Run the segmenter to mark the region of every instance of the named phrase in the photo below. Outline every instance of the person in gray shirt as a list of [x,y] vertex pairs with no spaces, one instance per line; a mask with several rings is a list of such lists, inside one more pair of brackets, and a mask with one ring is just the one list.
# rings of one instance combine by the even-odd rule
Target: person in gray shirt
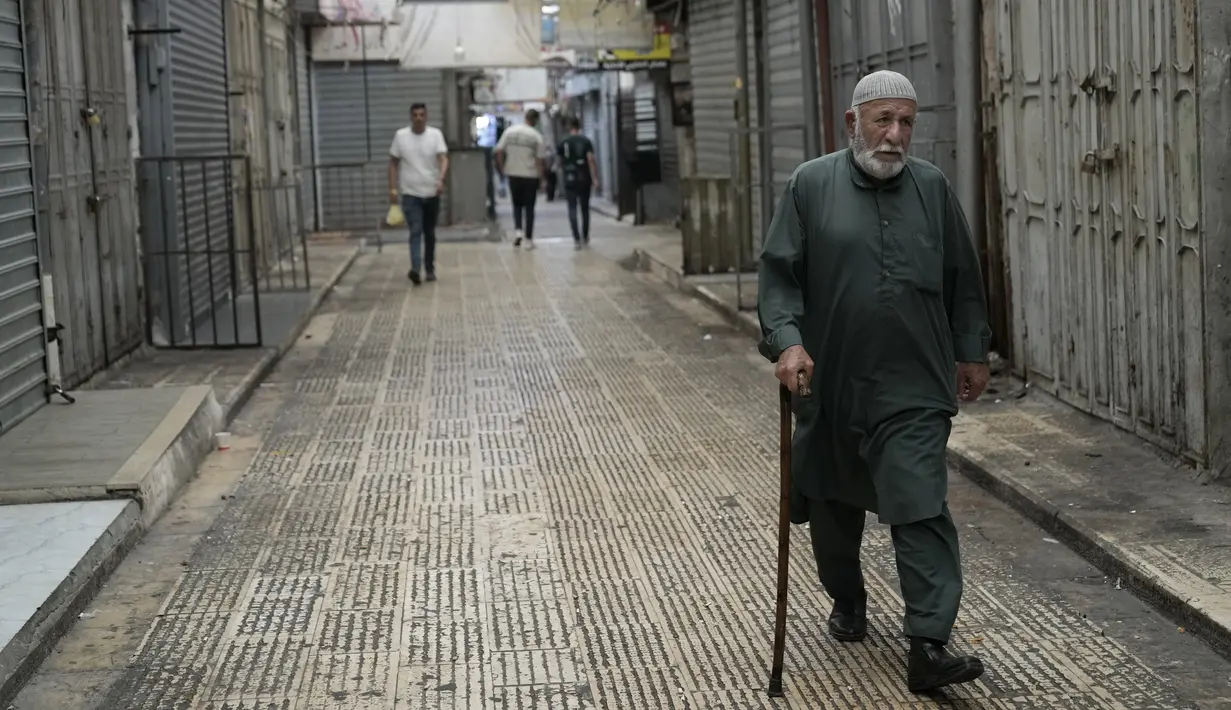
[[539,111],[532,109],[526,112],[524,124],[511,126],[502,135],[496,146],[497,168],[507,176],[512,199],[515,229],[514,247],[520,247],[524,238],[528,249],[534,249],[533,236],[536,198],[539,189],[545,189],[544,138],[538,130]]

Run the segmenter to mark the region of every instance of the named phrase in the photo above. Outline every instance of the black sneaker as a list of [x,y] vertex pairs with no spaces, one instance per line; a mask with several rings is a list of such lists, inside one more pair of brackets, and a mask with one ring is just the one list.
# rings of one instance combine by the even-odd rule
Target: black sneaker
[[433,270],[426,273],[426,282],[436,282],[437,278]]
[[418,271],[412,269],[408,275],[410,281],[415,285],[419,285],[421,281],[420,275]]

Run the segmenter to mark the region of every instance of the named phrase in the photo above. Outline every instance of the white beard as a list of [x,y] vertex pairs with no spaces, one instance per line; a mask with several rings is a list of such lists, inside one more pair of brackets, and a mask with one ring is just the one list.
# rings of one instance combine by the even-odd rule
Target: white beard
[[[860,127],[857,122],[855,134],[850,140],[850,146],[856,162],[863,170],[876,179],[884,180],[894,177],[900,173],[905,166],[906,153],[901,147],[885,143],[874,149],[869,147]],[[880,159],[876,156],[876,152],[896,153],[902,156],[900,161],[888,162]]]

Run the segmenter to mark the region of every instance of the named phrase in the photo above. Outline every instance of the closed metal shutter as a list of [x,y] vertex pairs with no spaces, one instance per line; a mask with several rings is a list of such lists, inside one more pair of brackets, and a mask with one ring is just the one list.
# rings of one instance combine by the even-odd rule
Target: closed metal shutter
[[[734,3],[729,0],[690,0],[688,29],[690,66],[692,82],[697,171],[700,177],[739,177],[732,174],[738,147],[733,131],[735,124],[736,79],[737,75]],[[758,140],[755,133],[750,136],[752,226],[753,252],[757,254],[761,242]],[[747,10],[749,113],[750,128],[757,128],[757,108],[755,68],[756,60],[753,31],[753,11],[755,3],[749,1]]]
[[[227,58],[222,3],[196,0],[170,0],[168,6],[169,25],[180,30],[170,41],[171,101],[173,152],[176,156],[208,155],[219,156],[229,153]],[[183,174],[173,175],[179,189],[178,242],[184,250],[195,255],[178,260],[178,268],[187,271],[178,291],[183,304],[192,303],[192,321],[186,315],[176,315],[176,329],[182,331],[186,327],[203,328],[212,306],[230,295],[231,278],[227,228],[229,216],[226,196],[220,188],[227,185],[227,165],[219,160],[207,164],[185,162]],[[232,191],[235,196],[242,196],[243,185],[236,185]],[[249,239],[245,231],[236,229],[238,239]]]
[[731,143],[730,130],[734,125],[735,92],[734,81],[736,77],[735,34],[733,3],[729,0],[691,0],[689,7],[690,24],[688,30],[693,99],[697,169],[702,176],[729,177],[731,170]]
[[[396,62],[340,63],[313,63],[313,98],[315,103],[318,179],[323,229],[370,229],[377,225],[387,209],[389,148],[396,130],[409,125],[409,106],[420,101],[427,106],[430,125],[441,128],[444,118],[444,91],[443,72],[439,70],[403,71]],[[447,214],[447,191],[441,205],[441,216]]]
[[830,47],[836,107],[824,107],[837,115],[836,126],[844,126],[843,117],[857,81],[866,73],[882,69],[898,71],[911,79],[918,96],[918,116],[911,140],[911,155],[935,163],[952,181],[956,166],[956,107],[953,82],[952,52],[953,40],[952,3],[948,0],[923,3],[901,3],[895,13],[882,3],[853,0],[830,0]]
[[609,195],[611,190],[607,182],[607,175],[604,161],[609,160],[609,151],[605,143],[606,127],[603,122],[603,117],[601,93],[594,91],[582,96],[582,132],[590,138],[595,150],[596,161],[598,165],[601,187],[600,194]]
[[657,82],[656,87],[656,92],[658,127],[658,133],[661,147],[660,154],[662,177],[662,183],[677,187],[680,175],[679,166],[679,147],[677,131],[673,124],[671,85],[665,82]]
[[[769,61],[768,80],[772,125],[801,125],[805,122],[802,62],[807,60],[802,52],[798,0],[768,0],[766,34]],[[773,131],[770,137],[773,171],[773,204],[776,206],[792,173],[805,158],[804,130],[800,128]]]
[[38,241],[28,113],[24,34],[20,2],[5,0],[0,5],[0,164],[3,186],[0,192],[0,433],[9,430],[46,402],[46,352],[40,276],[40,253]]

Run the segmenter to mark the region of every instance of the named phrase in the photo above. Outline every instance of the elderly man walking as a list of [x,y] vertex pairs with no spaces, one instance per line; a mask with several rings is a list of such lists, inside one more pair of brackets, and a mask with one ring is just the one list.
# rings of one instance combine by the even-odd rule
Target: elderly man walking
[[867,510],[890,526],[905,607],[904,630],[910,641],[907,681],[913,693],[976,680],[984,670],[979,658],[953,656],[946,648],[958,612],[963,586],[957,531],[947,506],[946,446],[959,400],[975,401],[989,378],[986,362],[990,337],[980,266],[966,218],[946,177],[934,165],[908,155],[918,105],[912,82],[897,72],[879,71],[865,76],[856,86],[846,120],[850,148],[802,164],[792,176],[771,223],[760,262],[758,311],[763,334],[759,352],[776,364],[776,377],[794,393],[801,370],[812,380],[811,397],[793,397],[797,423],[793,447],[792,523],[809,522],[819,577],[833,604],[827,628],[834,638],[847,643],[864,640],[867,630],[867,598],[859,556]]

